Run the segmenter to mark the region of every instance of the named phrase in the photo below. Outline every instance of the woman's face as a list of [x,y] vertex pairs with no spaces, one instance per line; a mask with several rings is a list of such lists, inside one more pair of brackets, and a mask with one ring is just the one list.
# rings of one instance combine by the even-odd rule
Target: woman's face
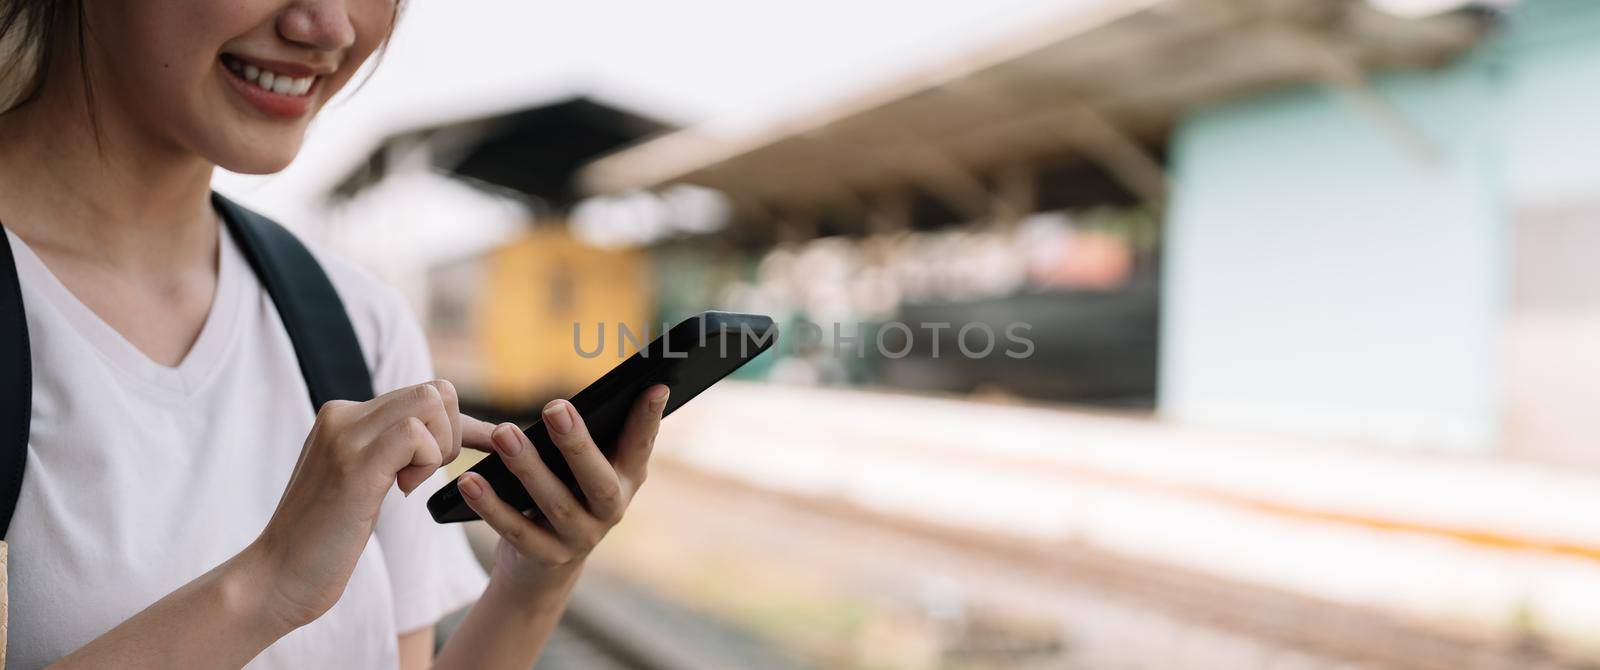
[[98,110],[126,116],[137,132],[146,132],[230,170],[247,173],[267,173],[285,168],[297,153],[311,118],[351,77],[388,35],[396,9],[396,0],[115,0],[83,2],[87,30],[85,51]]

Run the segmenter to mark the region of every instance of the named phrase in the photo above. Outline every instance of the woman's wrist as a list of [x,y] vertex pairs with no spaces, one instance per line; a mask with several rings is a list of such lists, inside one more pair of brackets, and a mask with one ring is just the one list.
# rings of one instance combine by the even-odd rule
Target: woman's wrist
[[310,622],[295,612],[296,608],[283,597],[284,591],[279,582],[284,578],[259,542],[250,545],[243,551],[218,568],[210,589],[228,616],[240,621],[253,633],[275,640]]
[[502,604],[514,606],[532,613],[539,613],[554,608],[558,609],[562,607],[581,573],[583,561],[575,561],[564,565],[549,567],[532,576],[512,573],[497,565],[491,571],[490,579],[484,597]]
[[434,667],[442,669],[495,667],[524,668],[531,666],[559,620],[569,595],[581,572],[582,561],[573,562],[540,570],[523,570],[498,564],[492,569],[489,582],[482,595],[447,642],[437,658]]

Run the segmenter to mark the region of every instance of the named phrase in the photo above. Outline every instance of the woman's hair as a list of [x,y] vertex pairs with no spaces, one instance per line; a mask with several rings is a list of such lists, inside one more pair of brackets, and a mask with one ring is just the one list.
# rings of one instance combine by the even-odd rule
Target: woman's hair
[[[71,23],[77,49],[84,49],[85,27],[83,21],[82,0],[0,0],[0,114],[29,101],[38,93],[44,76],[54,59],[59,57],[57,50],[63,46],[54,38]],[[85,93],[92,97],[85,72]],[[80,57],[78,62],[86,67],[87,60]]]

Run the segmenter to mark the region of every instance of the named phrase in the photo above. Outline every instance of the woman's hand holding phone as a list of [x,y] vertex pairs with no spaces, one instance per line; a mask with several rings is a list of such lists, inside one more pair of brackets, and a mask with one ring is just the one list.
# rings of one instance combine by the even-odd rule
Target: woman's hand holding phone
[[547,466],[528,437],[512,423],[494,427],[488,443],[527,490],[545,519],[539,523],[500,498],[481,475],[466,472],[458,481],[468,505],[500,535],[492,579],[521,590],[568,586],[584,559],[619,520],[646,477],[647,465],[668,397],[668,387],[658,384],[646,389],[635,401],[615,446],[614,459],[608,459],[592,439],[583,419],[569,401],[555,400],[543,409],[542,421],[577,479],[584,500],[580,500]]
[[631,404],[608,460],[571,403],[560,399],[545,406],[542,421],[580,488],[581,498],[550,470],[532,441],[512,424],[501,424],[488,433],[488,444],[532,499],[542,517],[538,520],[504,501],[479,473],[467,473],[457,480],[465,502],[501,536],[489,586],[437,656],[433,668],[530,667],[555,626],[586,556],[618,521],[645,478],[647,463],[667,400],[668,388],[660,384],[645,388]]

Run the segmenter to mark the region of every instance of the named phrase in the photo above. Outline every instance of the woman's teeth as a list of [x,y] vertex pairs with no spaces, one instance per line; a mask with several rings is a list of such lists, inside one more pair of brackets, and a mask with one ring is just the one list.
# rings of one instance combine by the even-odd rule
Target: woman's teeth
[[232,58],[225,58],[224,60],[228,68],[242,78],[265,90],[281,95],[302,96],[306,94],[315,81],[315,76],[300,77],[296,78],[262,69],[254,65],[249,65]]

